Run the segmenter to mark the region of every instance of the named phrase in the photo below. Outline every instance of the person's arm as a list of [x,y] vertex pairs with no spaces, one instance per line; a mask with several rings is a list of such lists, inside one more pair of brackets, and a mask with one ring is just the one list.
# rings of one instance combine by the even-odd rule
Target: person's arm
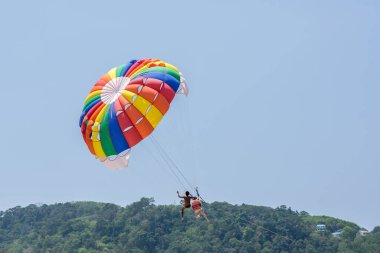
[[179,198],[184,198],[184,196],[180,196],[179,193],[179,191],[177,191],[177,194]]

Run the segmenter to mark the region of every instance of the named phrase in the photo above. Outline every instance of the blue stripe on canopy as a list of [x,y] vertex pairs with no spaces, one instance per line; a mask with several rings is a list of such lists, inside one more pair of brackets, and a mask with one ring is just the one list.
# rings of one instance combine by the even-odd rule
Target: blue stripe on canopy
[[161,72],[148,72],[150,73],[146,73],[139,75],[138,75],[131,80],[141,77],[152,78],[160,80],[164,82],[170,86],[176,93],[180,85],[180,82],[174,77],[169,74]]
[[109,131],[112,143],[117,153],[118,154],[130,148],[129,144],[127,142],[119,125],[116,114],[114,102],[111,106],[110,110],[109,125]]
[[82,125],[82,123],[83,119],[90,109],[94,106],[99,102],[100,102],[101,99],[100,98],[96,100],[89,104],[82,113],[80,117],[79,123],[79,127],[83,126]]
[[136,61],[137,60],[133,60],[131,61],[127,64],[126,65],[124,68],[121,73],[121,76],[125,76],[125,75],[130,68]]

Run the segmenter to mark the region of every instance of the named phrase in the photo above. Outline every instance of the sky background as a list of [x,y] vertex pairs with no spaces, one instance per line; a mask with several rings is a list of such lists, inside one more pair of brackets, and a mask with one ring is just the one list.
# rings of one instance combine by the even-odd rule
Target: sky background
[[193,184],[198,185],[206,201],[225,201],[235,204],[243,203],[275,207],[284,204],[300,211],[304,210],[314,215],[328,215],[355,222],[369,229],[380,224],[380,130],[379,110],[380,106],[380,1],[225,1],[162,1],[2,1],[0,20],[1,118],[0,210],[36,203],[50,203],[85,200],[108,202],[125,205],[145,197],[154,197],[158,204],[178,203],[175,190],[184,190],[166,169],[153,145],[148,139],[132,150],[129,169],[121,171],[110,171],[90,155],[82,139],[78,122],[84,100],[94,83],[111,68],[139,58],[159,58],[178,67],[186,78],[190,89],[189,97],[177,95],[171,108],[153,134]]

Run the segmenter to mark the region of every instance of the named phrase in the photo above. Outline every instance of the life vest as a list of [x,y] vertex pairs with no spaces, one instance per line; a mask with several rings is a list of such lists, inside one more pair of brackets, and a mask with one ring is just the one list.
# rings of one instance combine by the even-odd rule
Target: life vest
[[192,207],[194,211],[200,210],[202,206],[202,205],[199,199],[196,199],[192,201]]

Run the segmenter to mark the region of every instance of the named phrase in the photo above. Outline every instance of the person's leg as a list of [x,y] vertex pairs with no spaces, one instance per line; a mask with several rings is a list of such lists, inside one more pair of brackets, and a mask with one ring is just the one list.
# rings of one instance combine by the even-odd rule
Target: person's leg
[[200,210],[196,210],[194,211],[195,217],[196,219],[200,217]]
[[201,212],[202,215],[206,220],[208,223],[209,221],[206,215],[202,209]]
[[183,220],[184,215],[184,211],[185,207],[182,207],[181,210],[181,219]]

